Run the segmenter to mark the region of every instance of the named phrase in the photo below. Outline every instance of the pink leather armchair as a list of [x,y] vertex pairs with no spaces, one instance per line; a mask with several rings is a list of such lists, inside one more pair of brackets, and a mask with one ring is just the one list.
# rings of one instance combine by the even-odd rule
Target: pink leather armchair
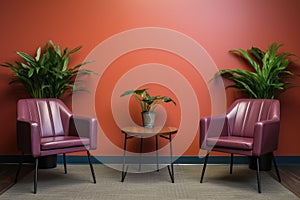
[[86,151],[94,183],[96,183],[95,175],[91,161],[89,150],[97,148],[97,119],[80,116],[74,116],[64,103],[61,100],[48,98],[49,99],[22,99],[17,102],[17,145],[22,154],[19,168],[16,175],[15,182],[16,182],[22,165],[24,154],[29,154],[33,156],[35,160],[34,187],[34,194],[37,190],[38,158],[45,156],[59,154],[63,154],[64,166],[65,173],[67,173],[65,154],[71,152]]
[[[239,154],[249,156],[256,158],[257,167],[256,168],[257,176],[258,192],[261,193],[260,174],[260,157],[265,154],[271,153],[279,182],[281,181],[279,173],[273,153],[277,149],[280,123],[280,105],[278,100],[262,99],[238,99],[229,108],[225,117],[205,117],[200,119],[200,148],[202,149],[209,150],[205,158],[200,181],[202,183],[209,155],[209,151],[217,151],[231,154],[230,175],[232,172],[233,158],[233,154]],[[217,125],[220,121],[224,120],[224,125],[221,129],[221,133],[214,132],[217,129],[209,126],[214,119]]]

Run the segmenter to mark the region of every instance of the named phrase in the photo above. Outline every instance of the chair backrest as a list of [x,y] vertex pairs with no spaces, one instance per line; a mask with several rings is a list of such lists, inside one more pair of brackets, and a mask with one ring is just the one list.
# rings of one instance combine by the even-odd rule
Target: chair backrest
[[69,128],[70,118],[72,115],[70,111],[61,100],[53,98],[37,99],[34,98],[30,99],[19,99],[17,107],[17,120],[27,120],[38,123],[40,128],[40,137],[44,137],[59,136],[65,135],[68,131]]
[[273,119],[275,118],[280,119],[280,105],[278,100],[270,99],[240,99],[235,101],[232,105],[228,111],[227,117],[229,118],[230,128],[230,132],[232,136],[249,137],[253,137],[254,131],[254,127],[255,123],[260,121]]

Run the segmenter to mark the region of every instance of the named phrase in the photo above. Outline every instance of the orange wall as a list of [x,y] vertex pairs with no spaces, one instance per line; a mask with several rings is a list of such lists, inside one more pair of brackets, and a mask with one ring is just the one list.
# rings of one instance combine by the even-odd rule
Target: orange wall
[[[64,47],[72,48],[79,45],[84,45],[78,54],[73,56],[73,63],[82,62],[98,44],[114,35],[130,29],[146,27],[158,27],[171,29],[182,33],[191,38],[204,47],[215,63],[220,68],[230,68],[243,67],[236,58],[229,54],[227,50],[239,48],[249,48],[253,45],[264,49],[274,41],[285,45],[282,49],[300,56],[300,31],[299,27],[300,11],[300,0],[209,0],[163,0],[128,0],[124,1],[118,0],[103,1],[97,0],[53,0],[49,1],[29,0],[25,1],[13,0],[0,0],[0,24],[1,30],[0,45],[0,62],[13,62],[17,57],[14,51],[21,51],[33,54],[38,46],[42,45],[50,39]],[[100,79],[95,97],[97,116],[104,134],[115,144],[121,147],[123,143],[123,138],[113,119],[110,106],[111,106],[112,89],[121,76],[138,65],[149,63],[159,63],[169,66],[178,72],[189,81],[197,96],[201,116],[210,114],[210,104],[206,84],[190,63],[180,57],[169,52],[155,49],[142,49],[121,55],[112,62]],[[8,86],[10,75],[8,69],[0,68],[0,101],[1,111],[0,122],[1,126],[0,135],[0,155],[9,155],[17,153],[16,144],[15,122],[16,116],[16,100],[27,96],[15,86]],[[299,134],[300,88],[294,88],[283,94],[280,98],[282,109],[282,120],[279,147],[276,155],[300,155]],[[167,124],[176,126],[180,126],[180,103],[175,107],[166,104],[168,116]],[[195,133],[196,136],[184,155],[197,155],[199,133]],[[99,137],[99,148],[95,153],[99,155],[109,155],[110,151]],[[150,86],[162,91],[176,99],[176,95],[166,88],[161,88],[154,84]],[[238,95],[231,90],[227,90],[228,105]],[[139,108],[131,107],[131,113],[138,122],[137,112]],[[300,80],[297,76],[293,81],[300,84]],[[105,57],[99,57],[94,64],[101,61]],[[130,149],[136,148],[132,141]],[[174,87],[178,83],[174,80]],[[69,106],[72,100],[68,99]],[[123,41],[121,45],[126,45]]]

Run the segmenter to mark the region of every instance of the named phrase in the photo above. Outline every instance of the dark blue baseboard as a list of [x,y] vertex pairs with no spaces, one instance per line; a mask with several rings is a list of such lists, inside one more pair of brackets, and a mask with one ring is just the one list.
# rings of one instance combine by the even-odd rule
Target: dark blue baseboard
[[[104,164],[102,163],[111,164],[123,164],[123,156],[92,156],[92,162],[96,164]],[[205,158],[200,158],[197,156],[182,156],[178,158],[174,157],[175,161],[173,162],[176,164],[203,164]],[[300,156],[275,156],[278,165],[300,165]],[[210,164],[230,164],[230,156],[210,156],[208,162]],[[88,164],[87,156],[67,156],[67,162],[70,164]],[[0,163],[19,163],[19,155],[2,155],[0,158]],[[248,156],[234,156],[234,164],[248,164]],[[142,157],[142,163],[156,163],[156,157]],[[126,157],[126,163],[136,163],[140,161],[140,157]],[[166,156],[159,156],[159,163],[170,163],[170,157]],[[24,161],[26,163],[33,163],[34,159],[30,156],[25,156]],[[57,160],[58,164],[63,164],[63,157],[60,155],[58,155]]]

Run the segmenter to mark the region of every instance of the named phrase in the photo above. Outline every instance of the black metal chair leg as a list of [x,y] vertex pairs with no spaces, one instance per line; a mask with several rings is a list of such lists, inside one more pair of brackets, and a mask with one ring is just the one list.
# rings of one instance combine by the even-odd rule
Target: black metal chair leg
[[204,165],[203,165],[201,177],[200,182],[201,184],[203,181],[203,179],[206,168],[207,163],[209,155],[209,154],[208,152],[205,158]]
[[64,166],[64,170],[65,174],[67,174],[67,170],[66,161],[66,154],[64,152],[63,155]]
[[261,186],[260,173],[260,169],[259,165],[260,161],[259,162],[260,158],[261,157],[257,157],[257,179],[258,189],[258,193],[261,193]]
[[231,153],[231,157],[230,166],[230,174],[232,174],[233,164],[233,153]]
[[22,155],[20,157],[19,164],[16,174],[14,181],[14,183],[16,183],[18,179],[19,174],[21,169],[24,158],[24,153],[22,153]]
[[34,181],[34,193],[35,195],[37,191],[37,187],[38,175],[38,158],[35,158],[35,166]]
[[170,168],[169,164],[167,167],[170,178],[171,178],[171,182],[174,183],[174,170],[173,165],[172,163]]
[[90,156],[90,152],[87,150],[88,159],[90,167],[90,168],[92,175],[94,184],[95,182],[96,184],[96,180],[94,171]]
[[170,152],[170,159],[171,171],[168,165],[168,168],[171,179],[172,183],[174,183],[174,175],[173,160],[172,145],[172,136],[173,135],[169,134],[169,138]]
[[272,152],[273,161],[276,172],[278,179],[279,182],[281,182],[281,178],[279,172],[276,162],[275,157]]

